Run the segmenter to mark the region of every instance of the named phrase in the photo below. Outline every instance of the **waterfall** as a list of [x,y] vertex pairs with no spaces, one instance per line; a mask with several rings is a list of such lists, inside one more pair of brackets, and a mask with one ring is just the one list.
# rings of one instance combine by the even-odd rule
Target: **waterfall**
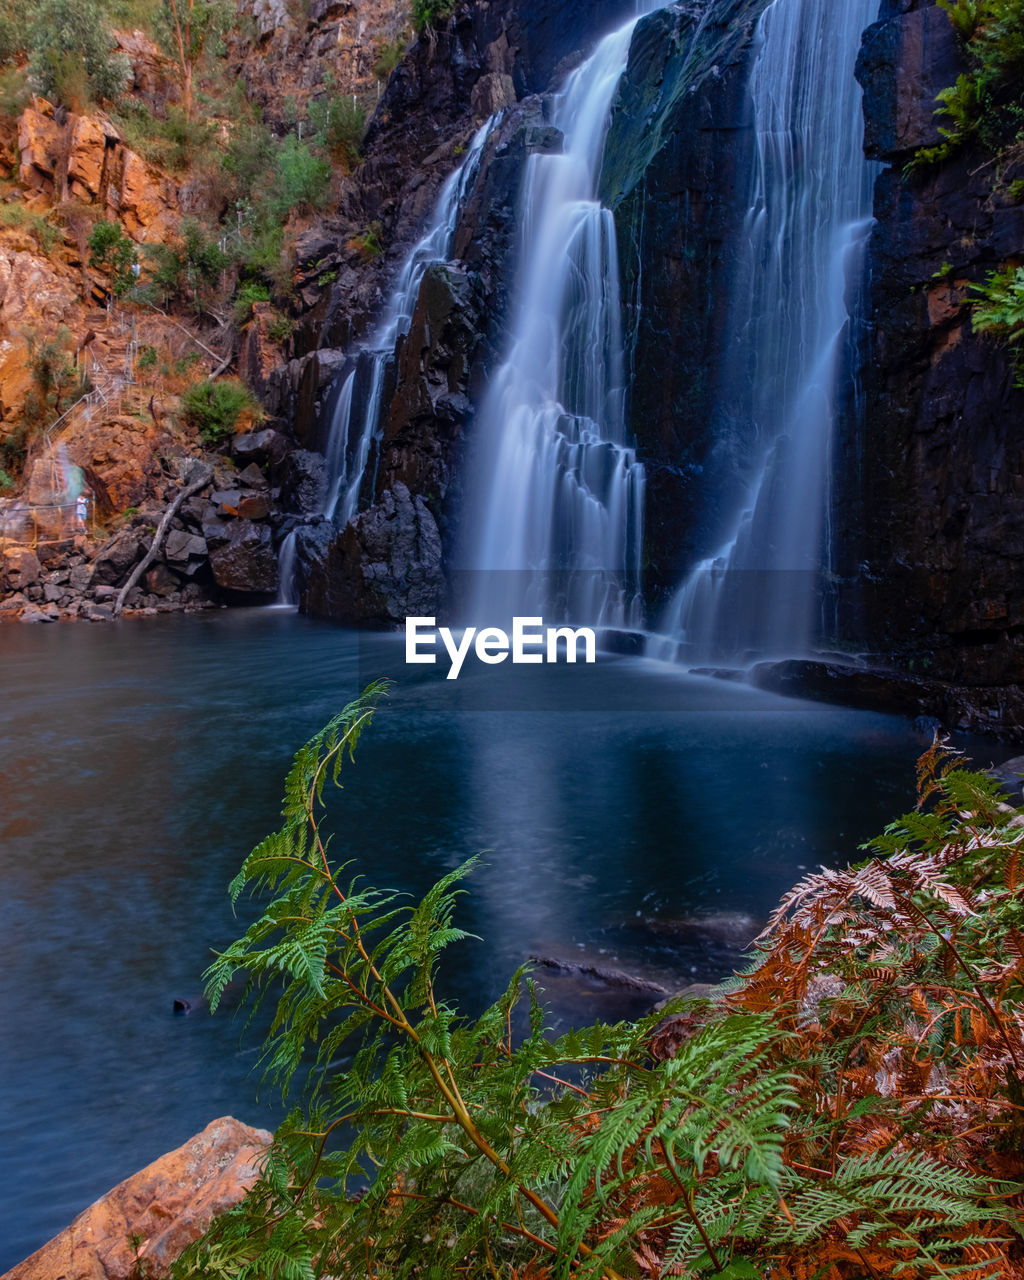
[[751,196],[732,287],[730,342],[720,369],[720,398],[735,429],[717,444],[706,470],[736,484],[735,452],[744,455],[746,495],[715,551],[684,578],[658,628],[671,641],[654,643],[649,652],[699,661],[745,661],[755,656],[804,653],[820,633],[817,600],[827,557],[828,466],[838,387],[856,308],[864,249],[871,224],[873,182],[879,167],[864,158],[860,91],[853,74],[862,32],[875,17],[879,0],[774,0],[761,17],[749,87],[754,113],[756,148]]
[[528,158],[521,201],[521,230],[505,354],[493,374],[478,412],[460,564],[469,571],[464,604],[474,621],[498,623],[517,612],[553,612],[582,622],[637,626],[641,616],[640,575],[644,473],[626,436],[619,276],[613,216],[596,198],[612,100],[626,63],[634,21],[604,39],[552,99],[549,118],[564,140],[560,154],[535,154]]
[[[405,259],[390,294],[386,309],[368,341],[357,350],[335,382],[329,397],[333,404],[326,442],[327,480],[321,514],[342,529],[357,513],[360,493],[374,442],[380,439],[382,402],[389,363],[393,360],[398,339],[408,332],[425,271],[431,264],[449,259],[452,239],[465,197],[477,175],[481,151],[495,120],[491,120],[478,130],[461,164],[445,182],[425,232]],[[298,603],[293,581],[296,550],[294,532],[282,542],[279,557],[281,584],[278,603]]]

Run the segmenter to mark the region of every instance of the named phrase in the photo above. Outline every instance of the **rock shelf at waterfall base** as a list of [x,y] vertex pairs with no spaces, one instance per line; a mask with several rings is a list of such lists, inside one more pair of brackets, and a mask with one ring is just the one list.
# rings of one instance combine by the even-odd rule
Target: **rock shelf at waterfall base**
[[691,667],[691,673],[754,686],[784,696],[884,712],[930,723],[939,732],[995,733],[1009,741],[1024,741],[1024,685],[964,686],[904,672],[883,664],[853,663],[837,659],[800,658],[764,661],[749,667]]

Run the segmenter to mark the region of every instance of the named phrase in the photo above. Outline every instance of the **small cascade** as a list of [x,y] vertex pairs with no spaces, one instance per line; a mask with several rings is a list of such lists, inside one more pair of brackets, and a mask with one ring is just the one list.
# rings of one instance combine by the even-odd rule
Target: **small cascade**
[[[460,167],[446,180],[426,231],[406,259],[395,282],[385,312],[367,343],[355,352],[349,366],[335,382],[332,413],[326,442],[327,482],[321,514],[342,529],[357,513],[360,492],[375,439],[380,439],[382,400],[388,367],[400,337],[408,332],[425,271],[431,264],[448,260],[461,205],[477,174],[481,151],[495,121],[490,121],[477,132]],[[280,544],[279,559],[281,585],[278,603],[297,604],[297,593],[294,588],[295,534],[291,534]]]
[[300,604],[295,581],[295,569],[297,552],[296,533],[293,529],[283,540],[278,551],[278,565],[279,589],[273,606],[283,608],[296,608]]
[[379,434],[383,392],[388,364],[393,358],[398,338],[408,332],[425,272],[429,265],[449,259],[451,243],[464,198],[477,173],[480,154],[491,127],[491,121],[477,132],[461,166],[446,180],[427,231],[408,256],[396,280],[385,313],[369,341],[357,355],[350,370],[342,375],[334,405],[326,449],[328,484],[323,513],[343,528],[356,514],[361,487],[374,439]]
[[509,342],[479,411],[461,565],[469,571],[464,607],[472,620],[496,625],[518,612],[555,614],[578,621],[616,626],[640,625],[640,573],[644,473],[626,436],[620,294],[615,229],[611,212],[599,203],[597,192],[612,101],[626,62],[635,21],[604,39],[553,99],[549,119],[564,137],[561,154],[535,154],[528,159],[522,199],[522,227]]
[[871,224],[873,183],[879,166],[864,159],[861,93],[853,72],[863,30],[876,17],[878,0],[775,0],[761,17],[750,85],[757,139],[753,187],[732,289],[731,339],[720,369],[721,398],[737,431],[709,461],[709,471],[736,483],[736,464],[725,457],[731,450],[745,456],[747,494],[717,549],[688,574],[666,611],[649,653],[692,661],[746,662],[756,656],[799,655],[821,634],[819,592],[828,554],[826,531],[829,455],[839,382],[855,316],[864,249]]

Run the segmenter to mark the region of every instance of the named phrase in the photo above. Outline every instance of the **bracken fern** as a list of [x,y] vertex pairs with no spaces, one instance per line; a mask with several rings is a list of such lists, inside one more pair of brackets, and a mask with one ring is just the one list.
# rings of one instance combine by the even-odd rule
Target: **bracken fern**
[[[460,884],[472,862],[441,879],[418,906],[344,876],[322,827],[323,791],[368,725],[385,687],[373,685],[299,752],[286,782],[282,827],[253,850],[232,885],[232,898],[255,889],[265,900],[258,920],[210,966],[207,983],[214,1008],[235,974],[245,972],[251,997],[277,1000],[264,1063],[276,1085],[302,1099],[279,1129],[254,1189],[178,1261],[176,1277],[307,1280],[317,1277],[506,1277],[510,1280],[690,1276],[720,1280],[1023,1275],[1017,1229],[1021,1187],[1024,939],[1020,890],[1024,819],[983,775],[968,774],[936,746],[920,763],[920,808],[889,828],[860,867],[811,875],[784,898],[761,939],[750,970],[711,1001],[679,1001],[637,1023],[589,1027],[549,1040],[537,992],[523,970],[479,1019],[467,1020],[444,1000],[435,980],[439,954],[466,936],[453,924]],[[513,1011],[524,1000],[530,1030],[513,1036]]]

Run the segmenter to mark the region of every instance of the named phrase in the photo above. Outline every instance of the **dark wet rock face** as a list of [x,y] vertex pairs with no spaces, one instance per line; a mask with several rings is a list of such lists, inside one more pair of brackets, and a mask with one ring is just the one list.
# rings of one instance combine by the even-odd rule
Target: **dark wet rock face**
[[943,139],[939,131],[940,118],[936,118],[937,94],[954,83],[964,68],[954,32],[946,13],[930,6],[885,17],[866,30],[855,73],[864,91],[865,115],[865,153],[875,159],[904,159],[917,148],[935,146]]
[[[455,234],[451,262],[431,265],[425,272],[407,335],[401,338],[385,372],[382,408],[359,496],[360,515],[348,530],[338,531],[326,553],[324,532],[305,536],[309,589],[301,592],[302,608],[313,614],[366,625],[375,619],[389,625],[411,614],[443,610],[442,561],[450,555],[457,537],[466,447],[474,411],[501,346],[518,226],[518,198],[525,164],[532,153],[559,149],[561,138],[544,120],[542,101],[534,97],[512,107],[489,139]],[[356,358],[355,401],[367,394],[370,362]],[[329,396],[322,412],[320,443],[324,448],[332,407]],[[404,564],[434,566],[434,540],[438,546],[436,570],[407,572]],[[416,525],[416,547],[409,552],[405,532]],[[379,565],[391,564],[395,553],[402,563],[381,576]],[[297,509],[282,483],[282,499],[293,511]],[[396,541],[404,548],[397,553],[387,548]]]
[[327,549],[324,559],[311,567],[307,604],[311,612],[369,626],[398,626],[409,616],[436,616],[443,608],[445,589],[440,536],[435,519],[421,497],[412,495],[400,481],[382,495],[381,501],[359,515]]
[[752,114],[746,89],[753,31],[767,0],[718,0],[710,6],[679,2],[639,23],[609,129],[601,196],[615,212],[629,346],[629,422],[648,473],[646,524],[649,592],[655,599],[675,586],[685,568],[703,555],[717,513],[706,505],[721,487],[707,474],[708,454],[728,429],[715,373],[726,342],[733,257],[750,187],[753,152]]
[[993,708],[988,725],[1016,733],[1024,711],[1017,682],[1024,667],[1024,592],[1019,571],[1024,548],[1024,442],[1019,429],[1024,407],[1004,346],[972,329],[967,302],[971,285],[1024,252],[1024,209],[992,189],[993,170],[979,154],[965,153],[939,166],[905,173],[912,147],[935,140],[930,116],[936,90],[957,77],[956,46],[945,14],[929,5],[886,0],[879,23],[867,32],[858,70],[866,89],[867,136],[874,153],[891,162],[876,184],[875,225],[868,254],[869,324],[862,352],[862,403],[849,413],[834,458],[838,489],[835,527],[841,531],[840,635],[908,671],[972,689]]

